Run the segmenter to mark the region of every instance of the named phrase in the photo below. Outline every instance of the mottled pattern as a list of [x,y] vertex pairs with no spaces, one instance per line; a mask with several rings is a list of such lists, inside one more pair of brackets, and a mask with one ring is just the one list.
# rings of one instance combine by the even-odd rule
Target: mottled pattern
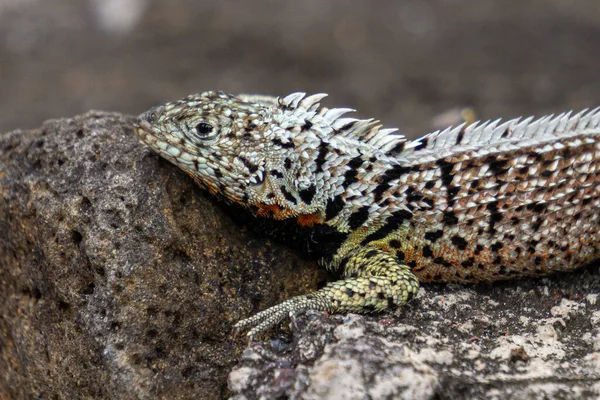
[[296,222],[298,229],[309,232],[312,245],[323,253],[323,263],[345,277],[317,292],[289,300],[239,323],[238,328],[253,326],[250,336],[273,325],[286,316],[309,309],[358,312],[379,311],[405,304],[416,293],[419,281],[468,282],[488,281],[545,274],[559,270],[571,270],[600,257],[600,110],[532,119],[489,122],[447,129],[410,142],[392,129],[382,129],[377,121],[342,117],[352,109],[323,107],[318,103],[325,95],[292,94],[284,98],[207,92],[153,108],[141,116],[135,131],[146,144],[180,168],[215,195],[250,209],[257,217]]

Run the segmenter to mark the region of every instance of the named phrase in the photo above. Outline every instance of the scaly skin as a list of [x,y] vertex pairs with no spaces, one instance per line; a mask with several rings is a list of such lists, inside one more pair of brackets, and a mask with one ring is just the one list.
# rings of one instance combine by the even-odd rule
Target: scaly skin
[[237,329],[252,328],[247,335],[252,336],[280,322],[284,318],[310,309],[334,312],[366,312],[387,310],[406,304],[418,291],[419,281],[476,282],[542,275],[561,270],[572,270],[600,257],[600,110],[574,115],[568,113],[545,118],[489,122],[447,129],[410,142],[392,129],[381,129],[377,121],[341,117],[351,109],[326,109],[317,103],[326,95],[292,94],[284,98],[205,92],[154,108],[141,115],[135,131],[146,145],[193,177],[203,187],[228,202],[243,205],[258,217],[290,222],[307,235],[314,251],[322,254],[324,265],[341,273],[344,278],[316,292],[291,299],[236,324]]

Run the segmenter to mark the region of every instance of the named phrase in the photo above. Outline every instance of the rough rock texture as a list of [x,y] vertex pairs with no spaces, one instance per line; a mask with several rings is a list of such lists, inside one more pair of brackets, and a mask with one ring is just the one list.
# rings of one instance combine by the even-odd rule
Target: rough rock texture
[[92,111],[78,118],[47,121],[41,129],[0,134],[0,339],[0,398],[20,399],[135,398],[216,398],[227,395],[226,378],[246,343],[243,338],[234,339],[230,333],[233,322],[289,296],[313,289],[324,276],[312,263],[303,261],[284,247],[272,244],[240,228],[185,175],[141,145],[131,130],[131,117]]
[[313,399],[483,399],[576,399],[600,397],[600,269],[597,264],[576,272],[537,280],[466,287],[429,285],[421,291],[418,299],[394,318],[382,316],[326,316],[321,313],[312,313],[297,319],[290,344],[276,340],[252,343],[243,354],[240,363],[229,376],[229,387],[235,394],[233,399],[275,399],[287,397]]

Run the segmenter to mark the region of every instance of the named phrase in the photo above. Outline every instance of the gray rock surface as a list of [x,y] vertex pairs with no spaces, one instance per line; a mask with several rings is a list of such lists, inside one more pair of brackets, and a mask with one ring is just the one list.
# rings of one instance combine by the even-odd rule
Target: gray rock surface
[[293,334],[291,343],[283,343],[279,340],[252,343],[244,352],[238,365],[229,375],[228,382],[236,400],[294,398],[317,399],[596,399],[600,397],[600,273],[599,266],[595,265],[573,273],[541,279],[487,286],[427,286],[420,292],[419,298],[397,316],[327,316],[322,313],[311,313],[292,324]]
[[289,296],[313,289],[324,274],[311,263],[302,260],[285,248],[248,233],[228,216],[196,186],[191,179],[141,145],[131,130],[132,117],[91,111],[81,117],[48,121],[39,129],[0,134],[0,392],[0,399],[157,398],[217,398],[227,395],[226,377],[247,342],[232,337],[231,328],[235,321]]

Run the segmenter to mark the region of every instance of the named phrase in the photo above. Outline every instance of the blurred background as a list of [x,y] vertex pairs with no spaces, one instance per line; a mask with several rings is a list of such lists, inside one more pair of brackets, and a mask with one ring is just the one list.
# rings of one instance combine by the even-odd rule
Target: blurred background
[[46,118],[67,117],[93,109],[138,114],[151,106],[207,89],[281,95],[296,91],[330,93],[326,105],[356,107],[359,116],[377,118],[412,137],[428,132],[434,116],[457,107],[472,106],[480,118],[511,117],[531,113],[540,114],[600,105],[600,0],[494,0],[387,0],[369,1],[347,0],[266,1],[128,0],[0,0],[0,133],[19,128],[35,128]]

